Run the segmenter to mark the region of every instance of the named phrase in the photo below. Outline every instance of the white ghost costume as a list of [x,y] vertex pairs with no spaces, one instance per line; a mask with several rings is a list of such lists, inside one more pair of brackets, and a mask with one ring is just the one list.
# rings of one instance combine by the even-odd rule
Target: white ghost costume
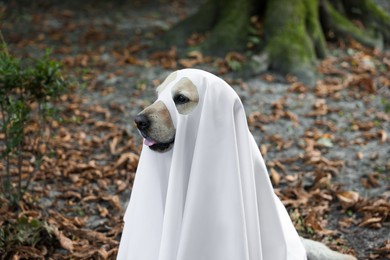
[[[172,149],[164,153],[155,152],[145,145],[142,150],[130,201],[124,217],[125,223],[117,259],[122,260],[264,260],[306,259],[306,252],[285,208],[274,192],[263,160],[255,141],[248,128],[245,111],[237,94],[225,81],[205,71],[194,69],[183,69],[175,72],[169,76],[169,80],[163,83],[158,99],[164,103],[169,111],[176,130],[175,142]],[[178,81],[186,77],[197,89],[199,96],[199,103],[189,115],[180,114],[176,108],[172,96],[172,89]]]

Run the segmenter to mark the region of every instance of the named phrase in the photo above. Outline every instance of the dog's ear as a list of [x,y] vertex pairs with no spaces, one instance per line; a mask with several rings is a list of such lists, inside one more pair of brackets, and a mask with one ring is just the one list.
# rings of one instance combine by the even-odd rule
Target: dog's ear
[[191,113],[199,103],[199,94],[197,88],[193,83],[191,80],[186,77],[185,77],[181,79],[180,79],[172,89],[172,98],[175,103],[177,109],[180,114],[187,115]]

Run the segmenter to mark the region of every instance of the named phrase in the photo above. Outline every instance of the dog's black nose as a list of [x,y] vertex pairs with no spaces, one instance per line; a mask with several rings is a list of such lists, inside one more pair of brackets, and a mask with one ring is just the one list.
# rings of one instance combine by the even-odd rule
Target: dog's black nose
[[138,129],[141,130],[145,130],[150,126],[150,122],[148,118],[144,115],[137,115],[134,120],[136,124]]

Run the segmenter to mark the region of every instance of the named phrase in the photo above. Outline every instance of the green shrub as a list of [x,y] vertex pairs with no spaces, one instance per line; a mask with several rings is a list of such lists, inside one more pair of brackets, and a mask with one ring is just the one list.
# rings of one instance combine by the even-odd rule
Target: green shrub
[[25,246],[28,247],[36,247],[42,245],[49,245],[56,242],[52,229],[46,222],[33,218],[32,219],[25,216],[23,216],[15,220],[5,221],[0,228],[0,255],[5,258],[1,258],[3,259],[12,258],[12,255],[18,251],[18,248]]
[[[44,154],[39,148],[45,142],[47,137],[43,133],[48,126],[46,122],[48,118],[52,117],[55,113],[53,102],[63,94],[67,87],[68,83],[61,75],[61,64],[49,58],[50,53],[48,50],[42,58],[34,60],[22,61],[10,55],[4,43],[0,48],[0,152],[0,168],[2,167],[0,178],[0,195],[8,201],[12,207],[18,208],[18,204],[38,169]],[[31,125],[33,122],[36,126],[36,131],[27,130],[27,126]],[[26,169],[26,165],[30,165],[30,169]]]

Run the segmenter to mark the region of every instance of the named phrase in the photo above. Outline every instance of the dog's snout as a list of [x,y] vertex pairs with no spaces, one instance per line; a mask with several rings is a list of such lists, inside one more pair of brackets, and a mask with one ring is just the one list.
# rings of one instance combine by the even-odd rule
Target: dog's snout
[[138,129],[141,130],[146,130],[150,125],[150,121],[146,116],[141,114],[142,115],[137,115],[134,120],[136,124]]

